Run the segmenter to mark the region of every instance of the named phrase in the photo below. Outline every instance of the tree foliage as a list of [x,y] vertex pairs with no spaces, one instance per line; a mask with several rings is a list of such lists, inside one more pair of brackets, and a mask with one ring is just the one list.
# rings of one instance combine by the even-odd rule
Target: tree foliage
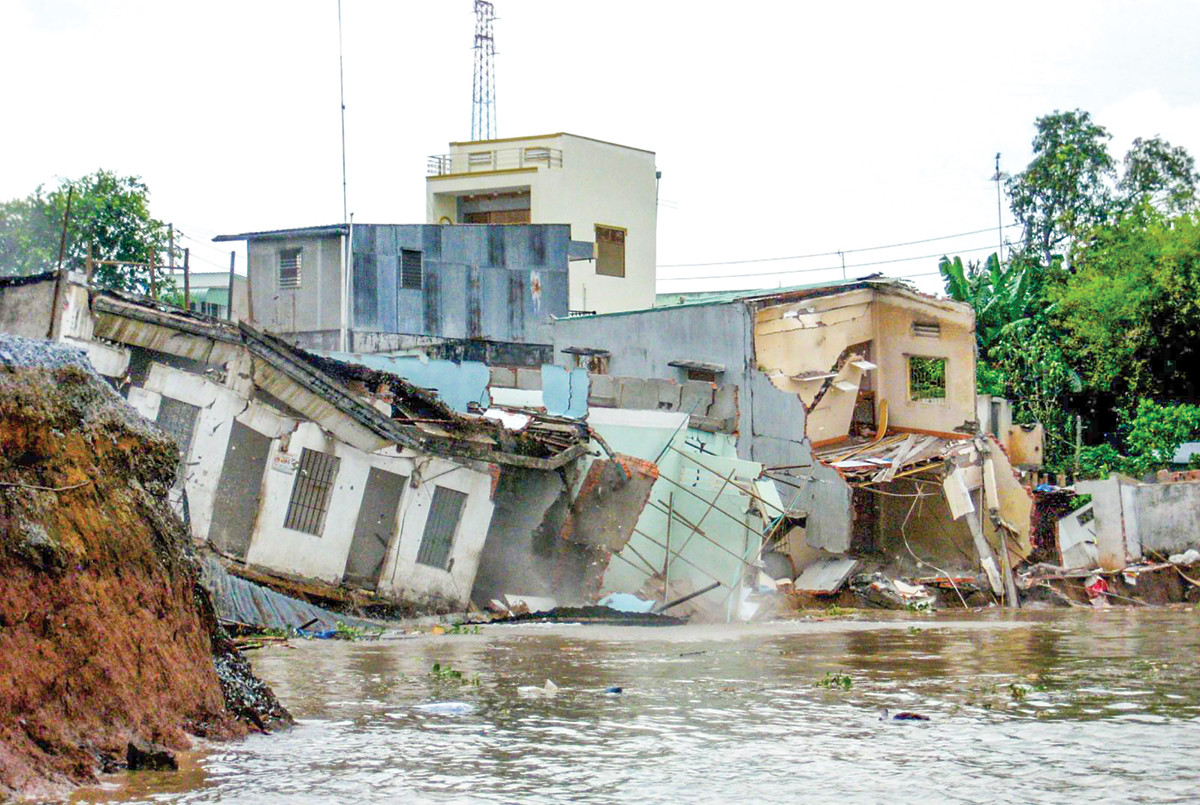
[[[153,258],[158,262],[169,247],[166,226],[150,214],[148,187],[137,177],[122,176],[110,171],[100,170],[81,178],[61,181],[53,187],[40,186],[27,197],[0,203],[0,274],[23,275],[40,273],[57,267],[61,232],[69,193],[72,200],[64,265],[83,271],[90,242],[96,259],[147,263]],[[141,267],[101,265],[95,269],[95,281],[107,287],[144,293],[149,291],[149,270]],[[160,278],[163,288],[169,282]]]
[[1074,254],[1075,274],[1053,292],[1064,343],[1089,387],[1101,394],[1112,394],[1123,409],[1132,408],[1139,399],[1196,399],[1199,395],[1197,368],[1200,364],[1200,213],[1189,213],[1171,219],[1145,206],[1115,223],[1092,231]]
[[1079,452],[1084,472],[1120,471],[1138,475],[1165,461],[1165,445],[1191,430],[1190,404],[1200,400],[1200,257],[1200,175],[1190,154],[1158,137],[1135,140],[1121,163],[1108,153],[1109,133],[1082,110],[1048,114],[1036,121],[1032,162],[1007,182],[1011,211],[1023,228],[1023,237],[1002,263],[994,254],[983,266],[944,256],[939,266],[949,296],[972,305],[976,315],[979,356],[977,378],[979,391],[1010,397],[1018,421],[1040,420],[1046,427],[1048,464],[1061,469],[1075,462],[1075,418],[1082,417],[1088,445]]
[[1081,229],[1103,222],[1110,209],[1112,197],[1110,184],[1115,174],[1115,164],[1106,147],[1111,137],[1105,128],[1093,122],[1089,113],[1079,110],[1065,112],[1056,111],[1037,120],[1033,148],[1034,158],[1025,170],[1008,179],[1007,188],[1012,212],[1023,228],[1024,249],[1035,252],[1047,267],[1052,263],[1054,254],[1062,251],[1072,234]]

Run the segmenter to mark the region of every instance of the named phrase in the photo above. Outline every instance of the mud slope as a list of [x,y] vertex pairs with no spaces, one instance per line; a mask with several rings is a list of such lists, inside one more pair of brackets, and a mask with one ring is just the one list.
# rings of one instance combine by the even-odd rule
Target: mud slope
[[0,335],[0,796],[61,791],[71,784],[92,781],[99,770],[121,768],[129,742],[140,739],[179,749],[189,745],[188,734],[223,740],[291,721],[290,717],[219,632],[209,600],[197,584],[197,571],[184,527],[169,509],[166,496],[176,469],[176,445],[128,406],[88,365],[80,350]]

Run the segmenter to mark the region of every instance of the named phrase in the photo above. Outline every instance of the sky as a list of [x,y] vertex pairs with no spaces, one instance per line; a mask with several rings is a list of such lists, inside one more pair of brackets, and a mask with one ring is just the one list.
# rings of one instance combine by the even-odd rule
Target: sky
[[[1004,172],[1019,172],[1030,161],[1035,118],[1058,109],[1085,109],[1114,135],[1110,150],[1119,160],[1134,137],[1158,135],[1200,156],[1200,1],[860,3],[496,0],[497,119],[500,137],[565,131],[656,151],[661,178],[658,232],[658,291],[773,287],[842,277],[842,256],[849,277],[880,271],[937,291],[936,258],[944,253],[980,260],[998,246],[995,153]],[[0,66],[5,114],[0,130],[0,199],[24,196],[40,184],[105,168],[142,177],[150,187],[153,213],[184,232],[199,269],[227,269],[229,245],[211,243],[214,234],[339,222],[343,218],[337,0],[171,0],[0,0]],[[471,0],[342,0],[349,209],[359,223],[413,223],[425,220],[425,159],[470,136],[473,16]],[[814,254],[806,259],[737,262]]]

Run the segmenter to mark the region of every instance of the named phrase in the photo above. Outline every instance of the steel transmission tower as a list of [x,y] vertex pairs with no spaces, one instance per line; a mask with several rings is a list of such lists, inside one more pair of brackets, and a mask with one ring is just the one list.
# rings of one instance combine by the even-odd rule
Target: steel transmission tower
[[475,0],[474,5],[475,18],[473,95],[471,140],[494,139],[497,135],[495,96],[495,79],[494,66],[495,46],[493,33],[494,5],[488,0]]

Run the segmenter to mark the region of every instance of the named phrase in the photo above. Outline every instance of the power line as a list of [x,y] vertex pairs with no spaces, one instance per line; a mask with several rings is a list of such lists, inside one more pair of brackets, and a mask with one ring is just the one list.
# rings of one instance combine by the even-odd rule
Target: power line
[[[862,252],[880,250],[920,244],[980,234],[994,232],[993,226],[988,228],[961,233],[899,243],[850,249],[837,250],[823,253],[762,258],[679,264],[659,264],[657,268],[686,267],[698,267],[784,261]],[[1016,222],[1002,228],[1009,228],[1020,226]]]
[[[842,264],[828,266],[768,272],[747,272],[735,274],[675,277],[658,277],[657,281],[673,281],[723,279],[747,277],[759,277],[808,273],[843,269]],[[931,254],[845,265],[844,269],[850,269],[891,264],[937,258],[945,255],[942,251]],[[977,248],[953,250],[955,254],[967,254],[984,251],[995,251],[994,244]],[[866,249],[860,249],[855,251],[866,251]],[[990,227],[987,232],[993,231]]]

